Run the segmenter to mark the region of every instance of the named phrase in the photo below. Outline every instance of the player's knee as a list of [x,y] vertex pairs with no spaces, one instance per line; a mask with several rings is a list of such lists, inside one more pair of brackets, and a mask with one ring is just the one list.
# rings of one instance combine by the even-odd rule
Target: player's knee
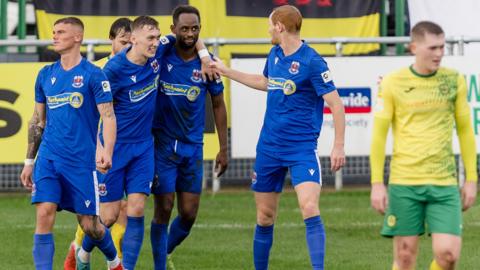
[[145,202],[146,201],[138,199],[140,200],[128,201],[127,214],[129,216],[143,216],[144,212],[144,208]]
[[265,211],[259,211],[257,214],[257,224],[261,225],[262,226],[269,226],[273,224],[275,219],[275,212],[273,211],[263,210]]
[[309,202],[311,201],[303,203],[300,206],[302,213],[303,217],[306,218],[310,217],[317,216],[320,214],[318,204],[314,202]]
[[397,262],[401,269],[408,269],[412,268],[415,263],[415,254],[412,250],[407,248],[404,248],[397,251],[398,252],[397,257],[398,261]]
[[51,208],[45,207],[38,207],[37,210],[37,218],[38,220],[43,222],[47,222],[54,219],[55,214],[56,210]]
[[459,254],[458,252],[454,252],[454,250],[446,248],[446,249],[441,250],[436,252],[435,257],[439,259],[438,260],[443,262],[445,264],[450,265],[450,266],[455,264],[459,259]]

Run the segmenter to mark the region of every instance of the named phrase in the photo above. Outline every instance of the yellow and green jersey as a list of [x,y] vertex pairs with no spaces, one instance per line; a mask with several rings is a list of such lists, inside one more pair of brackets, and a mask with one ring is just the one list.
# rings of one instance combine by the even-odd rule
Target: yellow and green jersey
[[109,56],[102,58],[92,63],[95,65],[103,69],[103,68],[111,57],[113,57],[113,55],[109,55]]
[[452,136],[456,117],[470,115],[470,111],[467,101],[467,93],[465,80],[463,76],[453,69],[443,68],[428,76],[418,74],[411,68],[406,67],[384,77],[381,83],[374,117],[389,120],[392,125],[394,143],[392,159],[390,166],[390,178],[389,183],[404,185],[457,185],[457,179],[456,166],[452,148]]

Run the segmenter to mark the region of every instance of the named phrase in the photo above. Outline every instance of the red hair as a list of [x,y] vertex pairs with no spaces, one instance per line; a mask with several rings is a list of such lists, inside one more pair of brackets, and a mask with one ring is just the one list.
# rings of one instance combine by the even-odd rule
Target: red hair
[[276,23],[282,23],[285,27],[287,32],[292,33],[296,33],[300,32],[302,21],[302,16],[299,10],[295,6],[289,5],[284,5],[274,9],[271,16],[272,22],[275,26]]

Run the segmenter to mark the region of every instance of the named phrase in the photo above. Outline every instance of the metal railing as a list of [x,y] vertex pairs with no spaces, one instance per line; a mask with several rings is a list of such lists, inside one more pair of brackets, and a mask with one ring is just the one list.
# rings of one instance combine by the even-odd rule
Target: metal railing
[[[410,37],[404,36],[406,37],[381,37],[363,38],[343,37],[321,38],[307,38],[304,40],[310,44],[321,44],[334,45],[337,57],[343,56],[343,50],[346,44],[368,44],[372,43],[381,44],[406,44],[410,42]],[[216,38],[203,39],[206,45],[211,47],[214,54],[218,55],[219,51],[222,46],[233,45],[248,45],[271,44],[271,40],[267,38],[236,39]],[[457,36],[455,37],[447,37],[446,39],[447,55],[464,55],[465,51],[465,45],[471,43],[480,43],[480,37]],[[0,47],[11,46],[48,46],[52,44],[52,40],[0,40]],[[87,57],[89,60],[93,60],[96,46],[103,45],[107,45],[111,44],[110,40],[92,39],[84,40],[83,45],[87,47]]]

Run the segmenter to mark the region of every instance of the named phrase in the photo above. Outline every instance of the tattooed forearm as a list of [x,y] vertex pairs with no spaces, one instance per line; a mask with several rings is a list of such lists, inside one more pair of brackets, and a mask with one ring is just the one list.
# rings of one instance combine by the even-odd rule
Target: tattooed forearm
[[34,159],[36,155],[42,139],[42,135],[44,130],[44,124],[41,119],[38,113],[34,111],[34,114],[32,118],[29,123],[28,134],[28,145],[26,158],[30,159]]
[[113,104],[111,103],[101,103],[103,104],[99,104],[99,109],[102,119],[115,119],[115,114],[113,108]]

